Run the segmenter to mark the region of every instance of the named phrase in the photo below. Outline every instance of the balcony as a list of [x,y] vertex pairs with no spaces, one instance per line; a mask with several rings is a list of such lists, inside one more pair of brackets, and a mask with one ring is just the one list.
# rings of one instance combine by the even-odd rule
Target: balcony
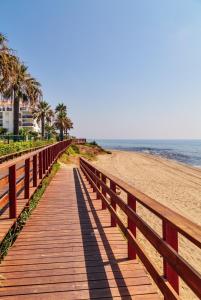
[[31,114],[24,114],[23,113],[22,118],[33,118],[33,115]]
[[27,107],[20,107],[20,111],[27,111]]
[[29,122],[23,122],[22,125],[24,127],[33,127],[33,123]]

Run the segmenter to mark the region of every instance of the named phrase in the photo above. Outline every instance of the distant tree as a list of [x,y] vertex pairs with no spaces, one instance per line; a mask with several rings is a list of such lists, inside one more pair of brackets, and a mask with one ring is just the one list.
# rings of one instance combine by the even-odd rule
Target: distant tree
[[56,136],[57,134],[55,127],[56,126],[46,123],[45,126],[45,132],[47,133],[48,137]]
[[0,130],[0,135],[5,135],[6,134],[8,130],[5,128],[1,127]]
[[33,117],[38,121],[36,122],[41,122],[41,130],[42,138],[44,138],[45,128],[45,122],[46,122],[50,123],[53,116],[53,112],[50,105],[45,101],[40,101],[33,110]]
[[55,111],[56,115],[55,126],[60,132],[60,140],[63,140],[65,132],[66,136],[68,135],[68,129],[69,131],[72,127],[73,129],[73,124],[69,117],[68,119],[67,112],[67,108],[65,104],[64,103],[60,103],[56,106]]
[[65,104],[64,103],[60,103],[56,106],[55,111],[56,113],[65,112],[67,115],[67,108]]
[[68,136],[68,130],[73,129],[73,123],[70,118],[67,117],[66,124],[65,125],[64,132],[66,136],[67,138]]
[[38,138],[38,134],[39,136],[38,132],[34,131],[30,131],[29,134],[34,140],[37,140]]
[[26,136],[29,134],[30,130],[29,128],[25,128],[23,127],[19,129],[19,135]]
[[60,135],[60,140],[63,140],[64,136],[64,129],[66,128],[67,124],[67,116],[65,112],[62,111],[58,113],[56,117],[55,123],[55,127],[58,129],[59,129],[60,132],[59,137]]

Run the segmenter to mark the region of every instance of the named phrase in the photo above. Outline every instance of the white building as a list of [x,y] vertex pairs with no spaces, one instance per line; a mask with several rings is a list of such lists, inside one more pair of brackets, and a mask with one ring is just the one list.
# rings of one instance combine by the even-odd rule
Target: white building
[[[9,132],[13,132],[13,124],[14,126],[13,117],[13,105],[12,100],[0,100],[0,128],[6,128]],[[25,104],[21,104],[20,106],[19,115],[19,127],[22,128],[26,128],[32,131],[40,132],[40,128],[37,123],[34,119],[29,107]]]

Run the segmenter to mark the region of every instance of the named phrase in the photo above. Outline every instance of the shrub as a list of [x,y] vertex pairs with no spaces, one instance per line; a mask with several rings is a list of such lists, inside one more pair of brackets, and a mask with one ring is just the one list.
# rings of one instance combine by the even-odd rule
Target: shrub
[[95,140],[91,142],[90,141],[89,145],[94,146],[98,146],[97,142]]
[[78,146],[73,144],[72,146],[71,144],[71,147],[76,154],[79,154],[80,152],[79,148],[78,147]]
[[34,141],[18,142],[7,144],[0,144],[0,156],[6,155],[9,154],[18,152],[29,149],[38,147],[47,145],[53,143],[53,141],[41,141],[37,140],[39,141]]

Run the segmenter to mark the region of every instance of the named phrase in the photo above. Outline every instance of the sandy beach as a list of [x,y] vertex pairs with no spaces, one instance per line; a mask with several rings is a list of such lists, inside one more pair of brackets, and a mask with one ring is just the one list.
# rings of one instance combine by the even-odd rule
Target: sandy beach
[[[137,152],[117,151],[113,151],[111,155],[99,155],[98,160],[94,162],[94,164],[132,185],[137,189],[148,195],[163,204],[199,225],[201,225],[201,170],[182,164],[156,156]],[[179,253],[199,271],[201,271],[201,251],[196,247],[181,237],[179,237]],[[140,215],[161,235],[161,223],[159,219],[142,207],[138,206],[137,209]],[[155,262],[162,272],[162,259],[148,242],[145,241],[139,232],[138,237],[141,243],[145,245],[149,251],[151,259]],[[181,284],[181,299],[199,299],[192,294],[182,281]]]

